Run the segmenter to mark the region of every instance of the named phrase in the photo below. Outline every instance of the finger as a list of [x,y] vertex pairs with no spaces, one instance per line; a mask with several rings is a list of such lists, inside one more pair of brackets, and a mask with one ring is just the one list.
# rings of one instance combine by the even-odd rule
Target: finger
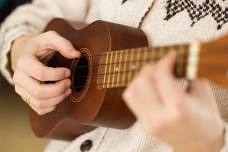
[[67,40],[54,31],[50,31],[45,33],[44,33],[38,36],[37,39],[37,40],[39,44],[40,49],[53,49],[55,50],[65,57],[71,59],[78,57],[80,57],[80,52],[76,50],[73,46],[70,41]]
[[[160,125],[161,119],[161,115],[165,115],[165,113],[168,113],[163,109],[166,109],[162,106],[162,102],[160,97],[156,90],[157,89],[152,86],[154,86],[152,81],[148,78],[143,77],[145,78],[136,78],[139,80],[134,80],[132,84],[125,90],[123,96],[124,100],[128,106],[142,125],[146,131],[151,132],[158,132],[161,128],[161,123]],[[146,72],[146,69],[144,68],[143,72]],[[143,73],[141,72],[139,76]],[[151,68],[151,66],[149,67],[147,68]]]
[[50,107],[39,109],[34,108],[36,107],[30,106],[38,115],[43,115],[51,112],[54,111],[56,107],[54,107],[56,106]]
[[18,69],[23,71],[35,79],[41,81],[58,81],[69,77],[71,73],[69,69],[61,67],[57,68],[55,68],[49,67],[44,65],[33,56],[31,55],[27,55],[29,56],[23,57],[23,61],[21,60],[18,64]]
[[16,93],[21,97],[24,102],[26,102],[26,99],[28,95],[29,95],[27,91],[18,85],[16,83],[14,88]]
[[45,99],[57,96],[61,94],[67,90],[70,86],[71,85],[71,81],[68,79],[63,80],[50,84],[41,84],[24,73],[22,72],[16,72],[14,75],[14,79],[13,77],[15,84],[16,84],[20,86],[26,90],[34,97],[38,99]]
[[163,101],[167,104],[173,106],[179,105],[181,101],[183,98],[183,92],[178,86],[177,81],[174,77],[172,71],[173,73],[173,68],[175,64],[176,54],[175,52],[172,52],[170,53],[156,65],[155,70],[156,71],[153,75],[152,78],[155,79],[155,84]]
[[160,98],[153,87],[152,83],[147,79],[144,77],[138,77],[138,78],[134,80],[132,84],[124,91],[123,96],[124,99],[126,103],[133,112],[138,118],[144,118],[149,116],[154,113],[155,113],[160,110],[161,106]]
[[63,100],[71,94],[71,89],[68,89],[67,91],[60,95],[59,96],[46,99],[40,100],[32,97],[30,102],[32,106],[36,108],[37,109],[42,109],[55,106],[59,104],[60,102],[65,101]]
[[[134,86],[138,85],[139,88],[144,88],[139,90],[139,91],[143,97],[144,94],[145,98],[152,99],[149,103],[151,103],[151,101],[158,106],[160,106],[162,102],[158,91],[156,87],[154,79],[151,79],[151,76],[154,72],[154,66],[150,64],[144,66],[142,70],[141,70],[139,75],[136,81],[136,85]],[[137,89],[136,87],[135,89]]]
[[[56,100],[60,100],[70,93],[71,92],[67,92],[69,93],[63,94],[63,96],[59,96],[55,98],[52,100],[49,99],[45,101],[39,101],[35,99],[32,96],[31,98],[29,102],[30,103],[27,103],[37,114],[42,115],[50,112],[54,110],[57,104],[58,104],[57,101],[53,101]],[[21,97],[24,101],[26,100],[26,96],[28,96],[28,92],[24,89],[21,87],[17,85],[15,85],[15,90]],[[44,102],[49,102],[47,103]]]

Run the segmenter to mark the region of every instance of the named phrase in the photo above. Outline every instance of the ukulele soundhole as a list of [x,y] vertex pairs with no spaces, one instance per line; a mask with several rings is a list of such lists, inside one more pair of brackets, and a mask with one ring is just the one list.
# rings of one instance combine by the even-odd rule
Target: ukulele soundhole
[[89,71],[89,65],[88,61],[86,57],[81,57],[76,66],[74,72],[74,82],[73,80],[74,90],[77,92],[83,91],[82,90],[86,85],[87,80]]

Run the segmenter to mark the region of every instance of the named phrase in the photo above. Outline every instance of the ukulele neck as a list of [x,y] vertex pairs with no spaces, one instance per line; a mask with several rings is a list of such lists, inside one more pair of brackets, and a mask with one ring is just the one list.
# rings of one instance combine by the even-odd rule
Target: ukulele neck
[[127,49],[123,50],[115,51],[108,52],[101,57],[99,66],[98,71],[97,83],[97,87],[101,89],[108,88],[115,88],[126,87],[139,72],[142,67],[147,64],[153,64],[165,56],[168,52],[172,51],[176,51],[177,56],[176,63],[174,70],[175,77],[181,78],[194,79],[197,73],[197,67],[199,46],[196,42],[191,45],[180,45],[161,47],[157,47],[151,48],[147,47]]

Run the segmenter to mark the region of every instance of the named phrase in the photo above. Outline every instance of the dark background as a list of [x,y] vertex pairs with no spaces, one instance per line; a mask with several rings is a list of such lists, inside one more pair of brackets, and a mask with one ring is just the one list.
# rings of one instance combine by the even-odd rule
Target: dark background
[[[32,131],[30,126],[29,109],[27,105],[15,94],[13,86],[10,86],[6,80],[0,75],[0,152],[41,152],[48,141],[45,139],[40,139],[35,136]],[[0,6],[0,24],[6,16],[18,6],[24,3],[30,2],[28,0],[5,0],[7,1]]]
[[18,6],[23,4],[26,3],[30,2],[32,0],[6,0],[5,4],[4,2],[2,6],[0,6],[0,22],[2,22],[6,16]]

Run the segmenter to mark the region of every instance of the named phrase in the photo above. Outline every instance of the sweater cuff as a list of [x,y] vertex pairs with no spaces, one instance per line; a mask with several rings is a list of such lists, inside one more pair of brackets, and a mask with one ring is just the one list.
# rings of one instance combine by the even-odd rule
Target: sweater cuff
[[224,146],[220,152],[228,152],[228,123],[224,123],[225,127],[224,132],[224,139],[225,137],[224,141],[225,139]]
[[2,38],[2,40],[0,42],[0,69],[3,76],[7,79],[10,84],[13,84],[13,78],[12,80],[13,73],[11,67],[10,58],[10,52],[13,41],[19,37],[24,35],[28,36],[33,34],[37,32],[37,30],[31,26],[28,27],[27,25],[23,25],[21,26],[16,27],[12,27],[9,29],[3,29],[0,31],[0,35]]

